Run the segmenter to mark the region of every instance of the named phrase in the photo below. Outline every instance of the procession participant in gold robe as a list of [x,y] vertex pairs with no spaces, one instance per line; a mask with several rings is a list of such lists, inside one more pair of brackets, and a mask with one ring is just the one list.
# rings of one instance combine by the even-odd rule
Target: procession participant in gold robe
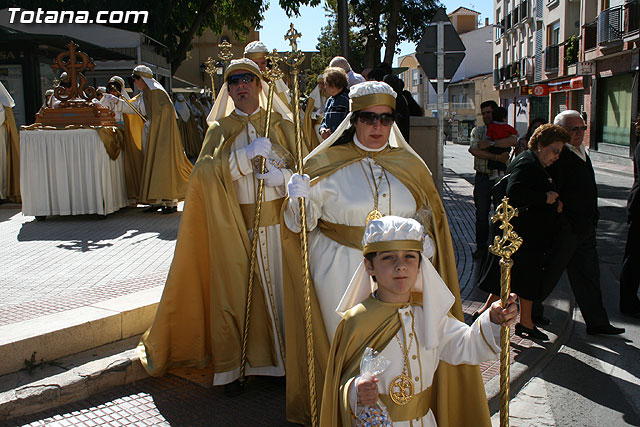
[[5,86],[0,81],[0,200],[8,199],[10,202],[21,203],[20,182],[20,149],[19,136],[13,112],[13,108],[15,103]]
[[[285,204],[284,219],[287,228],[293,232],[283,234],[283,248],[294,253],[290,247],[299,245],[299,216],[297,198],[306,196],[310,271],[312,282],[312,313],[317,385],[321,388],[327,360],[329,343],[340,319],[335,310],[350,278],[361,262],[362,254],[361,240],[367,219],[378,215],[419,216],[427,229],[434,248],[433,264],[455,297],[450,313],[459,319],[463,319],[456,265],[450,231],[443,205],[426,164],[405,141],[394,122],[395,92],[384,82],[364,82],[350,88],[350,112],[333,134],[314,150],[305,160],[304,172],[312,179],[294,174],[288,185],[289,201]],[[306,369],[305,331],[299,319],[304,318],[304,300],[301,286],[302,270],[300,257],[290,257],[285,276],[285,294],[287,298],[287,336],[287,416],[290,421],[301,423],[308,422],[309,402]],[[437,391],[441,397],[457,393],[459,388],[483,383],[477,366],[450,368],[441,363],[438,375],[446,375]],[[470,413],[488,413],[486,402],[483,408],[469,407]]]
[[183,94],[179,94],[176,96],[175,109],[178,115],[177,119],[183,145],[187,157],[195,163],[195,160],[199,155],[202,144],[202,140],[196,119],[191,109],[187,103]]
[[187,185],[192,169],[192,165],[185,155],[176,119],[176,113],[170,98],[166,91],[159,82],[154,79],[151,69],[144,65],[137,65],[134,70],[132,76],[135,86],[140,92],[130,101],[134,106],[147,120],[144,124],[142,135],[142,150],[144,154],[144,160],[140,174],[140,187],[138,198],[139,203],[152,205],[148,210],[157,210],[161,208],[163,213],[172,213],[177,211],[177,202],[185,197]]
[[208,128],[208,126],[206,122],[206,118],[208,114],[206,108],[198,99],[195,93],[191,92],[188,97],[187,104],[190,109],[196,120],[196,122],[202,135],[201,140],[202,140]]
[[320,144],[323,140],[319,132],[321,122],[324,115],[324,109],[328,96],[328,95],[325,89],[324,74],[320,74],[317,78],[317,84],[308,97],[304,118],[304,127],[303,129],[307,144],[309,149],[312,150]]
[[[476,364],[496,358],[500,351],[500,323],[514,323],[517,311],[513,293],[505,310],[498,301],[470,326],[447,314],[456,300],[423,251],[425,230],[417,220],[393,216],[386,216],[372,221],[367,225],[362,242],[364,257],[353,277],[336,311],[343,315],[331,347],[325,382],[320,427],[344,427],[353,425],[354,417],[364,423],[377,415],[391,422],[394,427],[451,425],[460,426],[491,425],[487,412],[483,418],[466,416],[470,402],[477,401],[486,406],[486,395],[482,384],[460,390],[460,394],[444,403],[433,398],[432,387],[435,372],[442,360],[452,365]],[[385,359],[389,364],[383,371],[373,375],[362,360],[365,354],[369,359]]]
[[[269,51],[265,44],[260,41],[253,41],[246,45],[244,52],[244,57],[252,60],[259,66],[261,73],[268,67],[268,62],[266,56]],[[280,99],[286,104],[289,109],[291,109],[291,93],[286,83],[281,78],[275,81],[275,92]]]
[[[138,348],[145,368],[152,376],[162,375],[172,368],[183,367],[205,368],[214,372],[213,385],[229,384],[224,390],[230,394],[235,392],[240,371],[252,238],[259,239],[256,256],[257,266],[254,280],[248,336],[246,375],[284,376],[284,329],[281,252],[279,216],[285,193],[285,182],[292,173],[286,159],[295,150],[294,125],[275,110],[271,115],[269,138],[262,137],[266,123],[266,112],[260,104],[261,74],[256,64],[248,59],[233,60],[224,75],[235,108],[232,113],[213,122],[207,133],[204,146],[190,180],[173,261],[153,325],[144,335]],[[257,178],[264,179],[265,184],[258,236],[253,236],[253,229]],[[251,161],[257,156],[266,156],[268,172],[258,176]]]

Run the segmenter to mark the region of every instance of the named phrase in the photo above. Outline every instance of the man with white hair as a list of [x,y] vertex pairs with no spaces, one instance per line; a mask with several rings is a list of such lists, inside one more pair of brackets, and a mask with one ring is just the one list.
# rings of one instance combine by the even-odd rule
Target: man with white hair
[[[266,57],[269,51],[265,44],[260,41],[253,41],[246,45],[244,52],[244,57],[250,59],[257,64],[261,72],[264,72],[268,65],[268,61]],[[288,87],[282,79],[278,79],[275,83],[275,93],[291,110],[290,92]]]
[[351,67],[349,63],[345,58],[340,56],[336,56],[330,61],[329,67],[337,67],[341,68],[346,72],[348,77],[349,87],[359,83],[365,82],[366,80],[362,75],[354,72]]
[[138,201],[150,205],[149,211],[156,211],[161,208],[163,213],[169,214],[177,211],[177,201],[185,197],[187,184],[192,170],[192,166],[184,152],[176,117],[176,112],[169,96],[163,86],[153,78],[153,74],[150,68],[144,65],[139,65],[134,68],[132,76],[135,86],[140,92],[131,100],[131,104],[147,119],[144,125],[142,140],[144,159],[141,175]]
[[596,223],[599,215],[597,205],[597,188],[592,164],[583,144],[584,133],[587,128],[580,113],[574,110],[566,110],[555,117],[554,124],[561,126],[571,134],[571,141],[566,144],[557,161],[547,169],[557,186],[562,208],[559,231],[551,254],[544,285],[551,289],[557,282],[566,268],[571,287],[586,324],[586,332],[590,335],[617,335],[625,332],[624,328],[618,328],[611,325],[606,311],[603,305],[600,278],[599,258],[596,248]]
[[[260,78],[261,73],[257,65],[247,58],[231,61],[224,75],[224,86],[233,102],[234,110],[226,117],[216,117],[207,131],[204,144],[190,180],[172,265],[152,327],[143,336],[139,349],[144,366],[151,375],[161,375],[175,367],[205,368],[214,372],[213,385],[225,385],[225,393],[232,396],[240,392],[239,378],[252,246],[253,239],[258,239],[248,335],[246,375],[284,376],[284,301],[282,287],[282,254],[280,234],[280,213],[286,192],[285,183],[293,173],[287,157],[295,152],[294,125],[277,111],[272,112],[268,138],[264,136],[267,112],[260,104],[260,92],[265,84]],[[260,225],[256,236],[253,232],[258,179],[265,181],[260,213]],[[254,165],[263,157],[267,158],[266,174],[259,174]]]

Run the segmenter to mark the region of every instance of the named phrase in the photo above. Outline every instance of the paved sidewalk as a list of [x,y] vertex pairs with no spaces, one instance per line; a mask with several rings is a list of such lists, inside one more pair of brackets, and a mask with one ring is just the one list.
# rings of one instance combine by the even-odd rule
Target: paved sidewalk
[[[171,262],[180,215],[166,215],[143,213],[141,209],[126,208],[100,221],[94,216],[48,218],[45,222],[36,222],[33,217],[23,217],[14,205],[1,205],[0,210],[0,256],[10,268],[0,280],[0,325],[21,321],[48,313],[66,310],[163,284]],[[242,396],[231,400],[224,397],[218,388],[203,388],[178,377],[169,375],[163,378],[149,378],[136,383],[118,387],[85,400],[6,422],[0,422],[0,426],[29,425],[33,426],[48,425],[64,426],[121,425],[255,425],[258,417],[261,425],[288,425],[284,417],[284,381],[269,379],[256,379]],[[443,199],[451,228],[465,314],[467,320],[483,303],[487,295],[476,289],[475,272],[476,266],[472,257],[475,218],[471,184],[445,167]],[[511,359],[517,361],[524,360],[520,375],[546,352],[545,348],[513,335]],[[489,391],[499,371],[498,360],[480,366]]]

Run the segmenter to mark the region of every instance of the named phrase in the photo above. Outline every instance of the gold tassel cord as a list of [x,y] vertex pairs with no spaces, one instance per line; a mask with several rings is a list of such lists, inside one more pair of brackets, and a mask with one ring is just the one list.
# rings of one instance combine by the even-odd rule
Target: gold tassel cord
[[[311,312],[311,300],[308,245],[307,235],[306,204],[305,198],[299,198],[299,204],[301,227],[301,240],[303,263],[303,278],[305,313],[305,326],[309,391],[310,399],[311,421],[313,427],[318,426],[318,416],[315,371],[315,362],[312,331]],[[286,54],[286,60],[291,70],[293,89],[292,113],[294,118],[297,156],[297,172],[303,175],[302,136],[299,111],[299,99],[298,68],[304,60],[304,54],[298,49],[297,40],[301,36],[292,23],[284,39],[290,42],[292,50]]]
[[[248,333],[250,322],[253,287],[255,280],[257,261],[257,247],[259,236],[260,219],[262,203],[264,195],[264,180],[259,179],[257,193],[255,201],[256,205],[254,217],[251,253],[249,275],[249,279],[247,291],[247,300],[242,342],[240,377],[242,383],[245,379],[245,369],[247,361],[247,355]],[[268,139],[272,112],[273,98],[275,90],[275,81],[281,77],[282,73],[277,66],[277,54],[275,50],[270,57],[272,60],[272,68],[262,73],[267,80],[269,85],[265,125],[263,135]],[[282,346],[282,338],[277,318],[275,301],[271,298],[272,311],[273,309],[278,342],[279,342],[281,353],[284,361],[284,350]],[[266,162],[265,157],[260,156],[259,163],[259,173],[264,175]]]
[[[495,255],[501,257],[500,263],[501,271],[501,305],[506,308],[510,293],[511,273],[511,269],[514,263],[511,257],[519,248],[523,244],[523,239],[513,230],[513,226],[510,222],[514,217],[518,216],[518,210],[509,205],[507,197],[504,197],[492,218],[492,222],[501,222],[500,227],[503,231],[502,236],[496,236],[493,243],[489,248],[490,252]],[[502,324],[501,328],[500,381],[500,427],[509,427],[510,362],[510,327]]]

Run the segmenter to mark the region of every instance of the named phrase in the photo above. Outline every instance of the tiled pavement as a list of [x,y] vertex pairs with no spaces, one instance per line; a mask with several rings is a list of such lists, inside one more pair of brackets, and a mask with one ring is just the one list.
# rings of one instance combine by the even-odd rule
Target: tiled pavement
[[[14,322],[47,313],[69,309],[84,304],[110,298],[161,284],[166,276],[173,252],[179,216],[142,213],[140,209],[127,208],[111,215],[104,220],[98,220],[93,217],[56,217],[40,223],[5,206],[0,206],[0,258],[8,259],[12,269],[0,281],[0,296],[0,324]],[[233,399],[226,398],[218,388],[204,388],[172,375],[162,378],[152,378],[110,390],[82,401],[6,422],[0,422],[0,426],[92,426],[96,425],[179,426],[217,425],[221,426],[288,425],[284,417],[284,381],[258,378],[247,385],[247,392]],[[471,256],[474,231],[474,211],[471,184],[445,168],[443,200],[449,218],[459,276],[464,311],[467,318],[483,304],[486,295],[475,287],[475,264]],[[480,365],[485,383],[499,373],[498,360]],[[532,345],[531,341],[512,336],[512,359]],[[18,289],[10,283],[27,280],[31,289]]]

